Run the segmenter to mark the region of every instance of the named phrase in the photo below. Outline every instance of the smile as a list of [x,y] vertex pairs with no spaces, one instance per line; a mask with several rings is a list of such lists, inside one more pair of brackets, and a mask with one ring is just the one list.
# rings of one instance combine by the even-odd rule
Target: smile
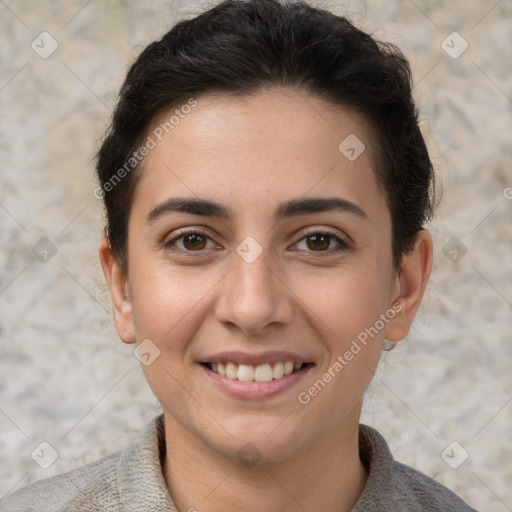
[[211,371],[229,379],[243,381],[268,382],[273,380],[280,379],[297,371],[307,365],[300,362],[286,361],[284,362],[268,363],[260,364],[256,366],[248,364],[237,364],[233,362],[226,363],[220,362],[204,363]]

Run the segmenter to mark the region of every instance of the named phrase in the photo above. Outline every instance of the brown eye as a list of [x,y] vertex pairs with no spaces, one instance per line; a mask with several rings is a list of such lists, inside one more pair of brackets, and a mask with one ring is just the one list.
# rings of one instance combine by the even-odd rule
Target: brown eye
[[186,250],[191,250],[191,251],[204,249],[206,244],[206,237],[200,234],[194,233],[183,236],[183,245]]
[[316,234],[307,237],[307,247],[315,251],[318,250],[324,250],[329,248],[330,242],[332,237],[327,235],[321,234]]
[[[307,252],[325,253],[326,255],[339,252],[350,248],[350,244],[341,237],[329,232],[312,232],[314,233],[306,234],[296,245],[296,247]],[[301,244],[305,245],[301,248]]]
[[197,230],[191,230],[187,231],[179,230],[174,236],[163,244],[166,249],[172,251],[179,253],[191,253],[193,252],[200,253],[209,249],[212,249],[215,245],[211,239],[207,234]]

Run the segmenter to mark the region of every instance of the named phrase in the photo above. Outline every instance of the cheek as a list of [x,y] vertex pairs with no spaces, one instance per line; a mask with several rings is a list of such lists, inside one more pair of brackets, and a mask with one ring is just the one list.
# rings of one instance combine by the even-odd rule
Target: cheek
[[373,326],[388,307],[389,287],[389,280],[387,276],[381,273],[377,267],[369,262],[365,265],[341,267],[323,273],[305,273],[295,280],[293,288],[296,293],[307,306],[305,310],[310,312],[311,321],[315,322],[319,329],[323,331],[333,348],[339,344],[341,349],[348,341],[356,338],[360,333]]
[[188,269],[175,269],[159,264],[152,266],[147,262],[140,273],[136,267],[131,275],[133,295],[133,314],[135,330],[138,340],[148,338],[155,342],[161,349],[182,349],[187,340],[192,338],[194,333],[199,328],[199,317],[203,316],[211,296],[208,292],[213,289],[218,279],[217,275],[210,272]]
[[[318,372],[311,376],[300,390],[298,399],[305,412],[313,410],[323,411],[328,410],[329,414],[323,415],[322,429],[328,430],[342,421],[356,408],[373,377],[381,356],[381,349],[385,324],[381,316],[386,313],[388,292],[386,276],[369,264],[357,272],[354,267],[329,274],[327,279],[302,279],[302,296],[307,296],[306,291],[311,290],[308,296],[307,307],[308,315],[312,320],[321,336],[326,351]],[[303,418],[303,422],[313,422],[310,415]],[[312,287],[313,281],[324,286]]]
[[[368,264],[327,269],[294,270],[280,277],[291,292],[288,300],[295,302],[296,313],[308,317],[322,337],[343,340],[356,337],[361,332],[374,325],[380,314],[386,311],[388,291],[383,274],[368,262]],[[131,282],[134,324],[138,340],[148,338],[160,343],[174,341],[173,345],[184,343],[199,329],[201,320],[214,309],[215,285],[222,286],[223,271],[219,268],[172,268],[160,263],[153,266],[146,261],[145,265],[131,266]]]

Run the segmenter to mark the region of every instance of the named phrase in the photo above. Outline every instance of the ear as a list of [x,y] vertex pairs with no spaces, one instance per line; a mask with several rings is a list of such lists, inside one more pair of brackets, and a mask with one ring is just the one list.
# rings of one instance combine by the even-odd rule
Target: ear
[[109,287],[113,306],[115,327],[121,340],[126,343],[133,343],[136,341],[132,311],[132,304],[128,294],[128,282],[120,267],[116,261],[111,249],[107,237],[100,242],[99,251],[99,257],[105,277]]
[[396,296],[393,302],[393,310],[397,313],[387,325],[384,336],[387,341],[398,342],[406,337],[418,310],[432,269],[433,253],[433,245],[430,232],[423,230],[418,233],[414,248],[408,253],[404,255],[400,269],[396,277]]

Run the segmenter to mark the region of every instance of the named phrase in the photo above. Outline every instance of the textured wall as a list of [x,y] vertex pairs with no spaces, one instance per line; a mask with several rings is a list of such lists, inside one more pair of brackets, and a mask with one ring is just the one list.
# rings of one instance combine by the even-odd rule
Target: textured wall
[[[165,32],[176,19],[198,13],[208,3],[112,1],[4,1],[0,2],[0,363],[0,496],[31,482],[67,470],[126,446],[159,410],[130,347],[119,342],[112,325],[109,302],[95,251],[102,231],[101,205],[95,198],[91,159],[107,123],[127,65],[147,43]],[[512,371],[512,276],[511,65],[512,3],[476,0],[465,2],[371,0],[320,3],[352,18],[380,38],[397,43],[410,58],[416,83],[415,94],[422,111],[422,123],[444,193],[436,221],[430,226],[435,240],[435,268],[424,304],[410,336],[393,351],[385,354],[364,406],[363,422],[376,426],[388,440],[396,457],[443,482],[480,510],[502,512],[512,509]],[[30,454],[44,440],[57,449],[58,459],[47,469],[39,468]],[[458,442],[449,461],[454,467],[467,451],[469,458],[455,470],[440,455],[451,442]]]

